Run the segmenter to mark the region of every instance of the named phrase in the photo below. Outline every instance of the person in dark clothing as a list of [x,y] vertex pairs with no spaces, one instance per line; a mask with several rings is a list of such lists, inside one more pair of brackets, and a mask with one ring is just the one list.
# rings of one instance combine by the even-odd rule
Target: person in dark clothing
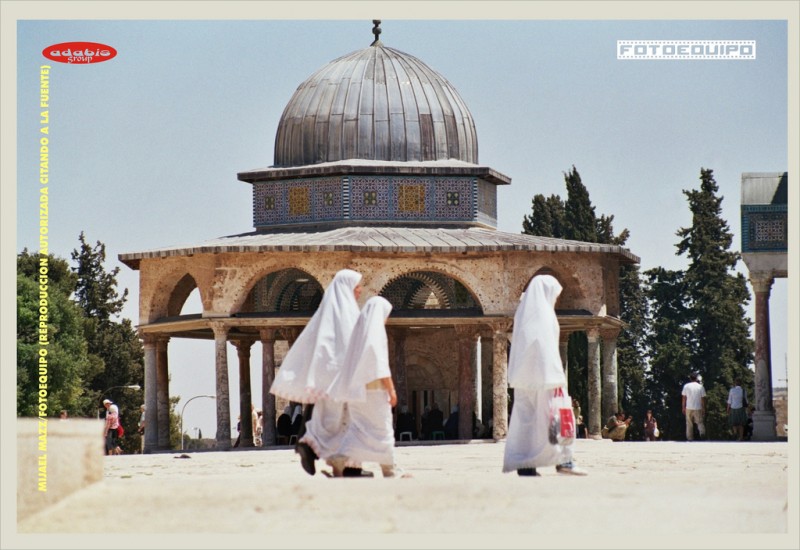
[[431,410],[428,415],[428,436],[433,440],[433,433],[439,431],[443,431],[444,418],[442,412],[439,408],[438,404],[434,402],[432,406]]
[[451,413],[446,422],[444,427],[445,437],[447,439],[458,439],[459,418],[459,414],[458,407],[454,406]]
[[417,438],[416,429],[416,424],[414,415],[411,413],[406,405],[401,405],[399,413],[397,417],[395,432],[395,438],[399,441],[400,434],[404,432],[410,432],[412,440]]
[[276,427],[277,435],[284,437],[288,439],[292,434],[291,407],[287,406],[282,414],[278,418]]

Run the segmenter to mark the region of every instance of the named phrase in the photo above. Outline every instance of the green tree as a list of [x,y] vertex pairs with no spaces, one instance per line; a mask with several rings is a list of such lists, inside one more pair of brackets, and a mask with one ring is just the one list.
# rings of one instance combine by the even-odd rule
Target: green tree
[[595,209],[591,202],[587,188],[583,184],[577,169],[573,166],[570,172],[564,174],[568,197],[565,204],[565,231],[561,238],[594,243],[598,242],[597,229],[597,219],[595,215]]
[[703,375],[708,397],[707,429],[709,438],[728,438],[725,409],[727,393],[735,378],[741,377],[746,386],[751,384],[752,376],[749,366],[752,362],[754,345],[749,335],[751,323],[744,310],[751,297],[744,276],[734,272],[741,255],[730,249],[733,238],[726,221],[721,218],[721,205],[723,197],[717,196],[718,186],[710,169],[701,169],[699,190],[684,190],[692,215],[692,226],[677,231],[680,241],[677,246],[677,255],[685,255],[690,262],[685,275],[686,293],[690,310],[690,323],[693,339],[691,369]]
[[683,271],[671,271],[660,267],[645,271],[646,283],[646,295],[649,305],[648,325],[649,329],[644,337],[649,363],[646,392],[655,416],[659,422],[659,427],[663,439],[685,439],[685,424],[681,409],[681,394],[682,386],[687,380],[687,373],[691,361],[693,344],[690,323],[690,311],[685,300],[686,292],[686,285]]
[[67,410],[71,416],[90,416],[92,408],[91,401],[85,392],[86,381],[92,378],[102,366],[89,354],[83,331],[81,310],[69,299],[75,287],[76,280],[65,260],[51,255],[47,255],[48,279],[46,294],[47,309],[46,320],[40,319],[40,301],[39,264],[41,256],[37,253],[31,254],[26,249],[17,256],[17,416],[38,416],[39,366],[39,334],[40,322],[46,322],[48,344],[41,349],[47,349],[47,417],[58,416],[60,410]]
[[[617,354],[620,404],[623,410],[632,415],[637,421],[632,424],[629,430],[631,439],[643,439],[642,424],[637,420],[644,418],[646,410],[653,408],[651,400],[646,391],[646,356],[645,335],[647,331],[649,306],[642,281],[638,264],[621,265],[620,272],[620,318],[626,322],[620,332],[617,342]],[[610,225],[611,219],[609,219],[609,236],[614,235]],[[623,239],[620,245],[624,244],[627,234],[618,237]]]

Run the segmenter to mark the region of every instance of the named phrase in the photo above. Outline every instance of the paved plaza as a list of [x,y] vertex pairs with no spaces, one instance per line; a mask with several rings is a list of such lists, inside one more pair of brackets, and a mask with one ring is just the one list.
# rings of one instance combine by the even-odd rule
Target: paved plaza
[[[59,536],[59,548],[80,540],[80,548],[96,538],[106,548],[209,548],[258,546],[280,548],[527,548],[619,547],[642,548],[798,548],[797,491],[788,491],[790,484],[797,486],[797,469],[789,466],[795,458],[789,443],[661,442],[650,443],[577,440],[575,458],[590,474],[586,477],[566,476],[545,467],[540,478],[524,478],[501,472],[504,444],[479,441],[464,444],[408,445],[397,447],[397,462],[411,478],[329,479],[319,474],[312,477],[302,471],[298,456],[289,448],[245,451],[182,453],[105,457],[103,480],[73,494],[58,503],[18,522],[20,544],[43,539],[31,533],[69,533],[85,535],[78,538]],[[686,537],[690,544],[675,545]]]

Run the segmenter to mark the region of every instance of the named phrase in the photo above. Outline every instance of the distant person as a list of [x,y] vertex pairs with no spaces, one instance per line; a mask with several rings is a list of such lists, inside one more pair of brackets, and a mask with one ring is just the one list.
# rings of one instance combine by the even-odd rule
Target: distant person
[[410,435],[411,439],[417,439],[416,428],[416,423],[415,416],[409,410],[408,405],[402,405],[398,414],[395,431],[396,438],[399,438],[401,433],[408,432]]
[[[348,477],[345,468],[350,468],[359,473],[351,477],[372,477],[359,471],[363,462],[374,462],[379,464],[384,477],[395,477],[394,447],[395,443],[392,414],[392,408],[397,405],[397,397],[389,365],[388,341],[385,324],[392,309],[391,303],[383,297],[375,296],[367,301],[352,332],[352,336],[342,365],[328,391],[329,398],[346,405],[349,417],[341,437],[335,439],[336,445],[311,443],[324,449],[321,455],[332,466],[335,477]],[[316,438],[314,422],[309,425],[304,440]]]
[[581,406],[579,401],[576,397],[572,401],[573,413],[576,425],[576,438],[586,438],[586,427],[583,419]]
[[644,441],[656,441],[660,435],[658,432],[658,424],[656,419],[653,415],[652,410],[648,409],[643,423],[644,433]]
[[[354,327],[360,313],[358,302],[362,289],[361,284],[362,275],[356,271],[345,269],[337,272],[324,293],[318,308],[287,353],[269,392],[286,399],[306,404],[303,417],[306,430],[310,422],[315,424],[315,441],[325,444],[336,437],[341,431],[345,412],[342,404],[326,398],[326,393],[341,366]],[[310,475],[315,475],[315,461],[320,455],[321,449],[312,447],[302,438],[305,428],[301,425],[295,452],[300,455],[302,468]]]
[[237,433],[237,437],[233,446],[233,448],[238,448],[241,442],[241,426],[242,428],[241,419],[241,414],[240,414],[238,415],[237,416],[237,423],[236,427]]
[[285,437],[287,442],[292,433],[292,427],[291,406],[287,405],[284,409],[282,414],[278,418],[276,426],[276,432],[279,437]]
[[67,410],[61,410],[59,414],[59,419],[62,420],[67,420],[69,419]]
[[118,442],[118,431],[120,424],[120,415],[118,406],[108,399],[104,399],[103,404],[106,410],[104,429],[105,450],[107,455],[112,455],[121,454],[121,449]]
[[692,373],[690,376],[690,382],[684,385],[682,392],[682,411],[685,416],[686,426],[686,435],[687,441],[694,441],[694,424],[697,424],[699,434],[701,439],[705,438],[706,431],[704,421],[706,406],[706,392],[704,388],[698,381],[699,373]]
[[602,437],[614,441],[624,441],[626,436],[626,432],[632,421],[632,417],[628,416],[626,419],[624,411],[619,411],[610,417],[601,432]]
[[430,438],[434,439],[434,432],[444,432],[444,418],[443,413],[439,407],[438,403],[434,402],[431,407],[428,417],[428,422]]
[[452,406],[450,415],[445,423],[444,428],[445,438],[449,440],[458,439],[459,435],[458,431],[459,427],[459,410],[458,405]]
[[748,417],[746,409],[747,405],[746,393],[742,386],[741,379],[737,378],[734,383],[734,385],[729,391],[727,402],[728,425],[733,429],[738,441],[744,441],[745,426],[747,425]]
[[141,445],[140,452],[143,453],[144,451],[145,432],[146,422],[146,407],[144,403],[140,407],[140,417],[137,426],[137,430],[141,437]]
[[531,280],[522,297],[515,313],[511,349],[508,364],[508,385],[514,389],[514,411],[510,421],[504,455],[503,472],[516,471],[519,476],[539,476],[537,468],[556,465],[556,471],[563,474],[586,475],[585,471],[577,467],[573,461],[574,425],[571,437],[559,428],[568,426],[560,426],[551,434],[551,427],[556,425],[551,417],[551,405],[558,398],[567,396],[567,383],[562,364],[559,349],[560,328],[555,311],[555,304],[562,290],[561,284],[552,275],[537,275]]

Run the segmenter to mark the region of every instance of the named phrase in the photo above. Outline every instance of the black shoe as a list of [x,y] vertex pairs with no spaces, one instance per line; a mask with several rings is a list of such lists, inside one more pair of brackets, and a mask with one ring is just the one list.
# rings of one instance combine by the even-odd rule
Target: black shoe
[[373,473],[368,471],[364,471],[360,468],[345,467],[343,471],[343,477],[374,477]]
[[301,464],[303,468],[308,474],[313,476],[315,473],[315,461],[317,457],[315,453],[308,444],[300,442],[295,446],[295,452],[299,454],[301,458]]
[[519,476],[540,476],[540,475],[536,470],[536,468],[521,468],[516,470]]

